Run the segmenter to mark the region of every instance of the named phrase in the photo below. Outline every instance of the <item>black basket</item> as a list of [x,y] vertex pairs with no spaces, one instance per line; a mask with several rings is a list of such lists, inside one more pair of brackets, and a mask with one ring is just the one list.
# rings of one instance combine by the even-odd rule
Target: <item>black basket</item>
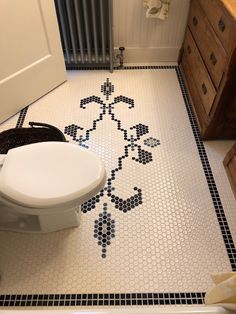
[[0,133],[0,154],[7,154],[8,150],[17,147],[25,145],[39,142],[56,141],[66,142],[66,138],[65,138],[63,133],[57,128],[51,125],[43,123],[33,122],[29,122],[30,128],[14,128],[4,131]]

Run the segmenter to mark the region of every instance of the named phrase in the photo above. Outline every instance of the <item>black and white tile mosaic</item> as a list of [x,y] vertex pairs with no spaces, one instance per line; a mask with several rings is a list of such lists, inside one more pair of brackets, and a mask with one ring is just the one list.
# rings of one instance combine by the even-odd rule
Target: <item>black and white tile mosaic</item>
[[[125,96],[121,95],[115,98],[109,103],[105,103],[99,96],[90,96],[80,101],[80,108],[85,109],[88,104],[94,102],[100,105],[100,112],[99,117],[91,122],[92,127],[86,130],[78,125],[73,124],[65,127],[65,134],[69,135],[76,142],[81,146],[88,147],[85,143],[90,140],[91,132],[96,131],[98,123],[103,122],[103,116],[108,115],[117,125],[117,131],[122,132],[124,141],[124,155],[118,157],[118,166],[114,169],[111,170],[111,174],[107,180],[107,186],[95,197],[94,197],[82,205],[82,212],[85,213],[95,208],[97,203],[99,203],[104,194],[111,198],[111,202],[114,203],[116,208],[125,213],[139,205],[142,204],[142,191],[139,187],[134,187],[133,190],[138,192],[124,200],[112,192],[116,188],[112,187],[112,183],[116,178],[117,172],[122,170],[122,166],[124,159],[129,157],[129,151],[137,151],[137,157],[132,157],[132,160],[144,165],[152,161],[152,153],[145,150],[139,145],[139,141],[142,136],[149,133],[149,127],[140,123],[127,129],[122,128],[122,121],[116,118],[114,111],[115,108],[118,104],[123,103],[127,104],[129,109],[135,108],[134,100]],[[114,86],[107,77],[106,81],[101,87],[101,91],[106,97],[108,101],[114,91]],[[160,145],[160,141],[152,137],[144,140],[144,144],[153,148],[158,145]],[[83,135],[80,134],[77,138],[77,130],[83,131]],[[103,254],[103,258],[107,255]]]
[[[38,116],[44,121],[55,125],[63,130],[68,139],[87,149],[92,149],[103,158],[107,169],[108,178],[105,188],[82,206],[83,218],[81,227],[76,230],[66,230],[56,234],[28,237],[24,234],[18,238],[7,233],[3,234],[10,245],[0,245],[0,249],[4,252],[2,270],[12,272],[7,278],[3,276],[2,295],[0,295],[0,306],[46,307],[57,306],[177,305],[203,304],[206,289],[211,287],[209,275],[211,271],[225,271],[236,270],[236,251],[224,210],[184,84],[179,68],[175,66],[137,66],[124,68],[104,79],[104,73],[96,71],[96,75],[85,74],[85,83],[78,100],[70,108],[57,98],[62,114],[60,119],[55,117],[61,113],[55,111],[58,105],[55,101],[54,95],[38,108],[31,106],[22,110],[17,122],[17,127],[21,127],[28,120]],[[6,264],[13,249],[18,257],[18,265]],[[79,87],[78,81],[72,79],[71,90]],[[29,269],[29,262],[32,268],[24,279],[23,275],[24,270]],[[29,256],[30,262],[21,256],[22,250]],[[55,241],[61,241],[65,244],[55,248]],[[46,256],[51,255],[57,258],[56,262]],[[55,103],[49,111],[48,105],[51,101]],[[91,88],[91,78],[96,88]],[[64,87],[66,95],[70,87]],[[72,98],[77,100],[75,91]],[[21,287],[17,287],[20,279]],[[33,256],[38,256],[37,262]]]

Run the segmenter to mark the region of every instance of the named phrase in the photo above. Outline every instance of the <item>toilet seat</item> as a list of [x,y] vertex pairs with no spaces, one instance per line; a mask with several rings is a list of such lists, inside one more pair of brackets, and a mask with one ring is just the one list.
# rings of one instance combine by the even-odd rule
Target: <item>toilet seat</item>
[[62,208],[65,204],[72,203],[78,199],[84,199],[84,201],[90,198],[90,194],[94,195],[94,191],[104,184],[105,176],[105,169],[99,158],[93,153],[74,144],[62,142],[43,142],[19,147],[9,150],[5,158],[0,174],[0,192],[3,197],[21,206],[28,207],[30,212],[37,210],[43,211],[50,208]]

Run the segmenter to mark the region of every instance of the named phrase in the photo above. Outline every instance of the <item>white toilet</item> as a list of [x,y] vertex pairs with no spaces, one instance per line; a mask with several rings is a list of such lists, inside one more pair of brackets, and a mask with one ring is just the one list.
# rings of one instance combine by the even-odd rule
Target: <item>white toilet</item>
[[23,232],[50,232],[70,227],[75,227],[79,225],[80,209],[80,205],[95,195],[104,187],[106,179],[106,174],[104,166],[100,159],[94,153],[75,144],[63,142],[42,142],[23,146],[9,150],[6,155],[0,155],[0,230],[7,230]]

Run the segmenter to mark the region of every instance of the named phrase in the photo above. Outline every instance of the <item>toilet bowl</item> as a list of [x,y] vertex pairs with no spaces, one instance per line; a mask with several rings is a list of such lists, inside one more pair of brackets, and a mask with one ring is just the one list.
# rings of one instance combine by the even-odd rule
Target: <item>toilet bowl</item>
[[0,155],[0,230],[6,230],[24,232],[50,232],[70,227],[75,227],[79,225],[81,211],[80,205],[96,194],[104,187],[106,179],[106,174],[104,166],[100,159],[96,155],[90,151],[82,148],[75,144],[62,142],[43,142],[23,146],[9,150],[6,155]]

